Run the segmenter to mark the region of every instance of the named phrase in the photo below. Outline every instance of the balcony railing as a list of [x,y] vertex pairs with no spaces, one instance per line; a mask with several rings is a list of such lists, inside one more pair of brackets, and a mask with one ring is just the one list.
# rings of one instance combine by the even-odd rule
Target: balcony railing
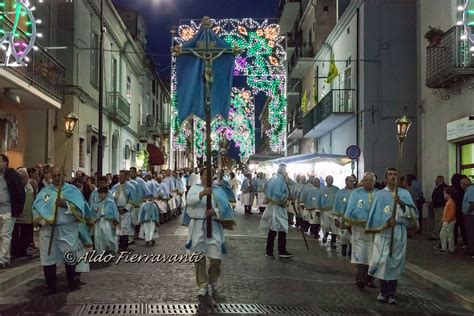
[[148,127],[148,130],[150,134],[154,137],[157,137],[162,135],[163,133],[163,125],[160,119],[158,118],[157,118],[155,123],[154,126]]
[[333,89],[325,96],[320,100],[318,104],[314,107],[304,116],[303,123],[303,132],[305,135],[315,127],[316,127],[330,116],[333,114],[344,113],[353,113],[353,90],[349,89]]
[[301,92],[302,88],[302,80],[300,79],[294,79],[290,78],[287,83],[287,94],[296,94],[297,92],[298,96]]
[[292,55],[291,56],[289,63],[289,71],[291,74],[291,69],[295,67],[298,62],[301,58],[312,59],[315,55],[314,43],[308,42],[300,42],[296,47]]
[[[62,102],[64,101],[64,93],[65,69],[63,65],[39,45],[35,44],[38,48],[37,50],[33,50],[28,54],[29,61],[27,62],[27,66],[13,67],[5,67],[10,71],[22,77],[36,87],[52,96],[56,99]],[[12,29],[13,24],[6,16],[0,23],[0,25],[3,30]],[[17,28],[18,35],[26,44],[31,40],[23,31]],[[0,63],[5,65],[6,59],[6,50],[0,50]],[[9,60],[13,61],[14,57],[12,55]]]
[[139,122],[138,125],[138,137],[140,141],[145,142],[148,140],[149,133],[148,132],[148,127],[146,123]]
[[113,119],[123,126],[127,126],[130,122],[130,106],[126,99],[122,96],[120,92],[109,92],[107,95],[107,102],[109,113],[109,118]]
[[297,105],[298,110],[291,111],[288,117],[288,134],[290,134],[297,129],[302,129],[303,125],[303,116],[300,110],[299,111],[300,104]]
[[439,43],[426,48],[426,86],[430,88],[447,88],[461,81],[464,77],[474,75],[474,58],[469,50],[469,45],[468,40],[461,39],[465,29],[461,26],[455,26],[446,32],[442,37]]

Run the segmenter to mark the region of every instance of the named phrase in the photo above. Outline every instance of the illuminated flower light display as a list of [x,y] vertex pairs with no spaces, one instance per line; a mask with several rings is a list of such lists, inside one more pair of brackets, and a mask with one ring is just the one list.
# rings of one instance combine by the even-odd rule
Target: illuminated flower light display
[[[467,45],[466,46],[465,53],[469,52],[474,53],[474,0],[463,0],[461,5],[458,6],[458,25],[463,26],[464,30],[463,34],[461,36],[461,40],[464,40]],[[470,58],[466,58],[467,61],[470,61]]]
[[31,7],[30,1],[26,0],[15,0],[10,3],[0,0],[0,43],[2,52],[1,66],[26,66],[29,61],[28,54],[32,49],[38,49],[34,44],[37,37],[41,37],[42,33],[37,33],[36,26],[42,20],[36,20],[33,14],[35,7]]
[[[229,140],[233,140],[240,149],[240,156],[244,161],[255,152],[254,106],[252,100],[254,95],[263,92],[270,97],[268,121],[270,128],[264,132],[270,139],[271,150],[278,152],[284,151],[286,144],[286,73],[284,65],[286,54],[282,44],[284,37],[279,35],[280,30],[278,24],[269,24],[268,20],[258,21],[251,19],[225,19],[223,20],[211,20],[214,32],[229,43],[231,47],[238,46],[243,52],[235,58],[234,76],[246,77],[246,86],[233,90],[230,116],[236,120],[230,119],[226,122],[222,119],[215,119],[212,124],[213,149],[217,149],[224,135]],[[186,124],[179,126],[177,119],[175,57],[172,56],[172,79],[171,90],[173,97],[172,108],[172,150],[185,150],[188,137],[191,133]],[[178,36],[174,38],[174,42],[181,45],[190,39],[199,31],[201,25],[192,20],[188,24],[183,24],[179,27]],[[196,156],[202,156],[205,147],[204,138],[204,123],[196,119],[195,134]],[[245,115],[241,111],[245,111]]]

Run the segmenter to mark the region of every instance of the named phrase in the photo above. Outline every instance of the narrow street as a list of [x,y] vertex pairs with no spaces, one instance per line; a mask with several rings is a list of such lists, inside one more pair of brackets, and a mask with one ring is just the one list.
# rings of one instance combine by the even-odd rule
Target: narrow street
[[[264,254],[266,234],[258,229],[260,214],[245,216],[239,206],[237,219],[238,225],[235,231],[227,232],[226,242],[228,253],[223,261],[221,284],[223,296],[218,303],[235,304],[258,304],[312,308],[310,314],[327,315],[435,315],[458,314],[472,315],[461,307],[436,294],[431,290],[416,283],[407,277],[401,279],[398,292],[399,305],[395,306],[376,302],[377,289],[358,290],[354,283],[354,274],[348,258],[342,258],[338,250],[333,250],[308,237],[310,248],[307,252],[299,230],[292,229],[289,235],[288,250],[296,255],[291,259],[267,259]],[[121,263],[117,265],[92,264],[92,271],[82,275],[81,279],[85,284],[76,292],[68,293],[64,272],[59,275],[60,293],[46,298],[39,295],[44,288],[44,281],[41,274],[32,280],[4,294],[0,300],[0,315],[7,315],[45,315],[52,312],[77,313],[86,304],[198,304],[193,266],[189,264],[167,263]],[[176,220],[159,228],[160,235],[156,246],[146,248],[141,240],[130,248],[136,253],[183,254],[187,228],[180,225],[180,221]]]

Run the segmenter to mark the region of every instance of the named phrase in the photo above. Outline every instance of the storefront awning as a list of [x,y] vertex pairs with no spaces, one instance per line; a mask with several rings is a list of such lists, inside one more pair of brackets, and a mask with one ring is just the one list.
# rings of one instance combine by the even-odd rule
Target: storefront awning
[[148,143],[147,146],[147,150],[149,154],[148,160],[148,164],[151,165],[165,165],[164,156],[161,150],[156,146],[152,144]]
[[307,154],[303,154],[285,157],[277,159],[270,161],[275,164],[286,163],[284,164],[295,163],[308,163],[320,161],[328,161],[328,160],[336,162],[342,165],[344,165],[351,162],[351,159],[344,155],[329,154],[321,153],[311,153]]

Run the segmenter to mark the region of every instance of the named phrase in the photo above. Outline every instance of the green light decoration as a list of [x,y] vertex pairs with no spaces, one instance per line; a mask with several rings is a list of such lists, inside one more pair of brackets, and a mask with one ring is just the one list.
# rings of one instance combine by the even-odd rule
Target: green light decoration
[[[279,35],[279,26],[275,24],[269,24],[267,19],[260,23],[252,19],[225,19],[223,20],[212,20],[212,28],[214,32],[229,43],[231,47],[237,46],[241,49],[242,53],[236,57],[234,74],[235,78],[244,77],[246,86],[234,88],[232,93],[231,110],[229,119],[226,123],[222,118],[214,120],[211,125],[212,146],[213,150],[217,150],[224,137],[228,140],[232,140],[239,146],[241,159],[244,163],[255,151],[255,130],[254,125],[255,117],[254,112],[253,97],[262,91],[270,98],[268,122],[269,127],[265,132],[270,139],[270,146],[273,151],[278,152],[284,151],[286,146],[286,71],[284,65],[286,54],[282,44],[284,37]],[[172,102],[172,146],[174,150],[185,150],[187,140],[191,133],[187,125],[179,126],[177,119],[177,111],[176,102]],[[194,36],[200,29],[200,25],[193,20],[188,23],[181,25],[178,30],[178,36],[174,37],[175,42],[181,45]],[[196,123],[194,143],[196,155],[201,158],[205,149],[204,136],[205,129],[202,121],[198,119]],[[171,89],[174,97],[176,89],[175,60],[173,55],[172,60],[172,82]]]
[[[28,55],[32,49],[36,50],[38,48],[34,44],[37,37],[41,37],[42,33],[37,33],[36,29],[36,25],[42,22],[40,20],[36,20],[33,14],[34,7],[30,7],[30,1],[26,0],[16,0],[12,3],[7,5],[4,1],[0,1],[0,43],[3,53],[1,66],[26,66],[29,61]],[[20,30],[20,24],[24,24],[26,29]]]

